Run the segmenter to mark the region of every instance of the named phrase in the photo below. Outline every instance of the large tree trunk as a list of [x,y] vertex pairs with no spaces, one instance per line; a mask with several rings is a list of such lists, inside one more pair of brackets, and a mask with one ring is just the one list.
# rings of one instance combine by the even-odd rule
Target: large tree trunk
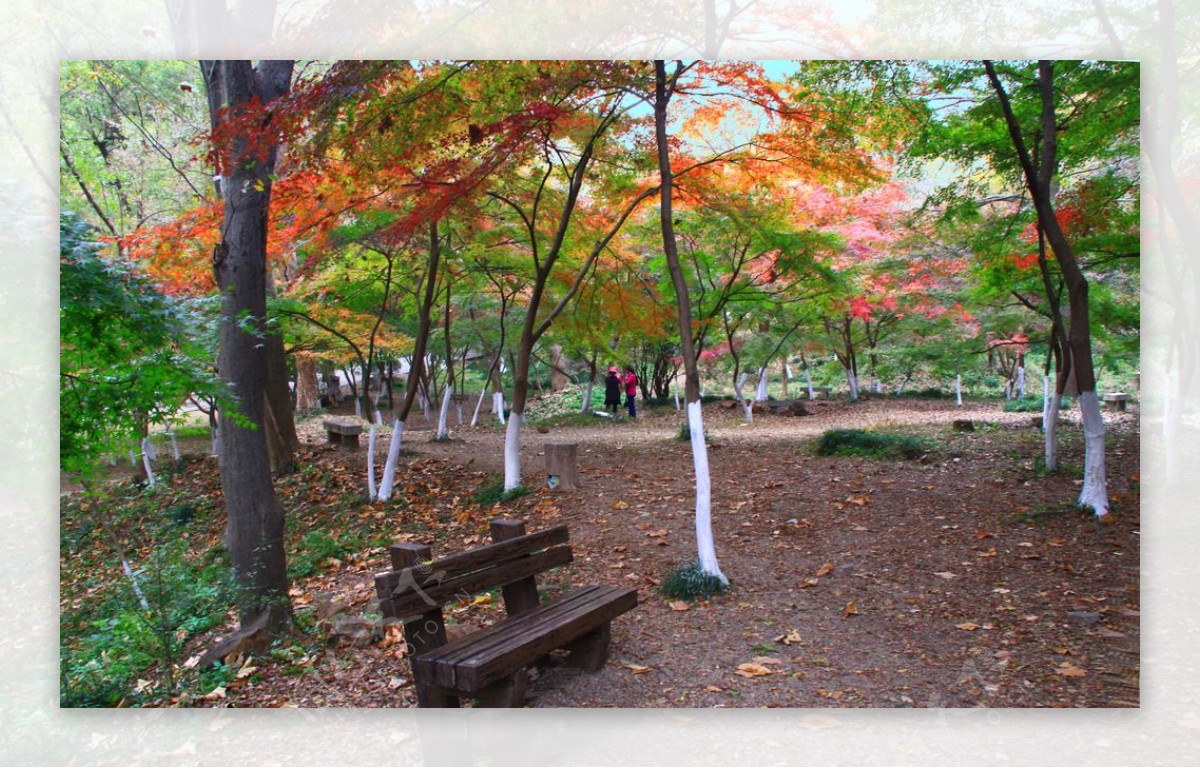
[[722,572],[717,561],[711,521],[711,485],[700,398],[700,380],[695,347],[691,333],[692,323],[687,285],[681,268],[672,220],[672,181],[666,127],[667,119],[667,104],[674,86],[674,79],[668,87],[664,61],[656,60],[654,64],[656,76],[655,104],[655,127],[660,177],[660,219],[665,254],[671,278],[676,292],[683,361],[685,369],[685,397],[695,477],[696,498],[695,511],[695,526],[699,564],[703,572],[728,585],[728,580]]
[[[223,288],[218,367],[239,402],[239,408],[249,426],[232,419],[223,419],[221,479],[227,514],[226,543],[236,582],[236,600],[243,627],[266,612],[269,631],[279,630],[291,617],[284,547],[284,513],[272,487],[264,426],[269,348],[260,341],[269,332],[266,321],[266,256],[268,208],[274,161],[274,147],[263,158],[248,150],[251,136],[235,136],[230,144],[218,144],[225,205],[220,241],[213,256],[217,284]],[[249,61],[203,61],[213,124],[219,137],[238,108],[268,105],[289,90],[293,61],[263,61],[254,69]]]
[[[1040,166],[1035,168],[1008,98],[991,62],[985,62],[988,76],[999,98],[1010,134],[1037,212],[1037,218],[1063,275],[1069,300],[1067,347],[1062,351],[1078,391],[1085,436],[1085,461],[1083,486],[1077,503],[1082,507],[1091,508],[1098,518],[1108,513],[1104,455],[1105,430],[1095,390],[1095,378],[1090,338],[1088,284],[1055,213],[1051,191],[1051,182],[1057,171],[1057,131],[1052,61],[1040,60],[1038,82],[1042,100],[1041,138],[1042,146]],[[1064,382],[1069,377],[1060,377],[1059,395]]]
[[438,222],[430,222],[430,247],[428,267],[425,277],[425,294],[420,306],[418,331],[406,384],[406,392],[400,408],[394,415],[393,430],[383,475],[375,500],[385,501],[389,499],[393,490],[396,467],[402,447],[402,438],[405,424],[416,398],[424,371],[427,347],[431,324],[431,315],[440,258],[440,244],[438,232]]

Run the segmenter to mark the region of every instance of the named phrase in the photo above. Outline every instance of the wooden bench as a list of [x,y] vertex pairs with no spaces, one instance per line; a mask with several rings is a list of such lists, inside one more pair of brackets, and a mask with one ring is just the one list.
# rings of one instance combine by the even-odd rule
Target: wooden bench
[[1124,412],[1126,409],[1126,405],[1129,398],[1128,393],[1107,393],[1102,395],[1103,402],[1110,405],[1114,410]]
[[[526,535],[523,521],[496,520],[490,525],[493,544],[433,561],[429,546],[411,543],[394,544],[390,549],[391,570],[377,575],[374,581],[382,615],[402,620],[420,707],[457,707],[461,696],[477,698],[482,707],[519,707],[523,701],[528,667],[545,659],[553,650],[566,649],[566,664],[592,672],[599,671],[607,658],[611,620],[637,606],[637,591],[631,587],[581,586],[547,603],[539,603],[535,574],[572,562],[573,557],[566,524]],[[506,614],[504,621],[448,643],[441,606],[501,586]]]
[[359,436],[363,430],[361,423],[349,420],[329,419],[322,422],[327,434],[327,440],[329,445],[350,450],[356,449],[359,444]]
[[813,386],[812,391],[813,395],[812,399],[830,399],[831,395],[831,388],[824,386]]

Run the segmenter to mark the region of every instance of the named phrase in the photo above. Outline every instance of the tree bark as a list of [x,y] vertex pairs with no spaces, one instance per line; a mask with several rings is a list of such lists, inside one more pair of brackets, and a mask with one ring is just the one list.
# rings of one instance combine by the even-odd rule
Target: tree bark
[[296,360],[297,377],[296,386],[296,410],[299,414],[315,410],[320,405],[316,361],[310,357],[297,355]]
[[655,60],[656,87],[654,104],[656,141],[660,178],[660,219],[664,251],[673,285],[676,292],[682,353],[685,370],[685,398],[696,485],[695,526],[699,564],[702,571],[728,585],[728,580],[719,567],[716,555],[711,522],[711,482],[702,415],[699,374],[695,346],[693,341],[691,312],[687,286],[680,263],[672,216],[672,177],[666,128],[667,120],[667,106],[675,84],[675,77],[668,83],[663,60]]
[[997,95],[1037,213],[1038,220],[1062,273],[1068,292],[1068,343],[1064,352],[1078,391],[1085,436],[1085,457],[1084,482],[1077,504],[1092,509],[1098,518],[1108,514],[1104,456],[1104,425],[1095,391],[1095,378],[1091,348],[1088,294],[1088,284],[1056,215],[1051,192],[1051,182],[1057,171],[1057,124],[1055,110],[1053,62],[1041,59],[1038,65],[1038,82],[1042,103],[1040,131],[1042,140],[1040,166],[1035,168],[1006,92],[991,62],[984,62],[988,77]]
[[[221,138],[238,109],[270,104],[289,90],[293,63],[289,61],[264,61],[254,68],[249,61],[204,61],[203,65],[213,125],[218,138],[219,172],[224,180],[225,208],[220,240],[213,257],[216,280],[222,291],[219,368],[239,402],[240,413],[251,423],[245,427],[233,419],[223,419],[221,478],[227,513],[226,543],[234,573],[239,617],[244,626],[266,613],[269,631],[279,630],[291,619],[284,546],[284,512],[273,490],[264,427],[266,423],[267,347],[261,341],[269,335],[266,314],[266,262],[267,220],[276,145],[272,142],[264,156],[255,153],[251,145],[261,145],[262,138],[237,134],[227,142]],[[264,131],[269,130],[269,114],[258,123]]]

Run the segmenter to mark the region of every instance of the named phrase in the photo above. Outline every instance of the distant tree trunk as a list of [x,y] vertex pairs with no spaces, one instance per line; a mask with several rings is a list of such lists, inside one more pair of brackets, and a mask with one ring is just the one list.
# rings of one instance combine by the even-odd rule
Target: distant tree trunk
[[312,357],[298,355],[295,359],[297,372],[296,383],[296,412],[305,413],[315,410],[320,404],[316,362]]
[[551,361],[551,369],[550,373],[551,383],[551,391],[558,392],[565,390],[570,383],[570,380],[565,368],[567,362],[562,353],[562,345],[555,344],[550,347]]
[[654,105],[656,141],[660,178],[660,220],[665,255],[676,294],[679,323],[683,360],[685,371],[685,397],[696,484],[695,525],[699,563],[702,571],[728,585],[728,579],[721,571],[717,560],[711,522],[711,481],[702,415],[699,371],[692,333],[686,331],[692,327],[688,288],[680,265],[672,218],[672,180],[667,137],[667,106],[679,74],[679,68],[668,83],[663,60],[655,60],[656,85]]
[[[239,409],[250,425],[244,426],[233,419],[223,419],[221,479],[227,514],[226,543],[234,573],[239,617],[244,628],[265,613],[268,634],[285,627],[291,617],[284,545],[284,512],[273,490],[264,428],[268,361],[268,350],[261,340],[269,336],[266,313],[266,255],[268,208],[273,177],[275,148],[272,143],[264,158],[250,151],[252,142],[261,147],[261,138],[235,134],[229,143],[219,142],[217,152],[225,202],[221,239],[213,254],[216,282],[223,290],[221,311],[219,369],[239,401]],[[289,91],[293,61],[261,61],[256,68],[248,61],[205,61],[201,64],[205,79],[214,131],[219,137],[241,110],[270,104]],[[258,117],[255,124],[268,130],[270,117]]]

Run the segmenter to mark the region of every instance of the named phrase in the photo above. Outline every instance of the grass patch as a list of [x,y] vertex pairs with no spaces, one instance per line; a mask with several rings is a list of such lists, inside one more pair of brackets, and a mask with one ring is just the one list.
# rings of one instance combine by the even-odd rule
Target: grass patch
[[929,441],[917,436],[886,432],[879,432],[856,429],[836,429],[825,432],[819,439],[816,448],[817,454],[823,456],[844,456],[889,459],[915,459],[930,452],[932,447]]
[[531,488],[521,485],[507,491],[504,488],[504,478],[500,476],[488,481],[477,490],[474,497],[475,502],[481,505],[489,506],[519,498],[533,492]]
[[535,428],[542,427],[575,427],[594,426],[601,423],[612,423],[613,418],[606,419],[602,417],[594,415],[591,411],[587,412],[576,411],[574,412],[563,412],[552,414],[532,420],[527,424]]
[[660,589],[665,598],[672,599],[690,600],[703,599],[727,592],[731,586],[720,579],[703,571],[697,561],[690,561],[673,570],[663,579]]
[[363,542],[353,535],[335,536],[324,530],[314,530],[306,534],[296,547],[295,551],[288,553],[287,571],[289,579],[295,579],[305,577],[317,572],[322,564],[328,560],[341,560],[347,555],[363,548]]

